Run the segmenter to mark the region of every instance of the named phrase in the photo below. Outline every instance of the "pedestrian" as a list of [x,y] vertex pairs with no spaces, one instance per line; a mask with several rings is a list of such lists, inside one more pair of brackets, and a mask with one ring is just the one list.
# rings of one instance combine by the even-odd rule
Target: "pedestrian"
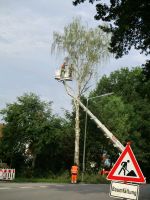
[[78,173],[78,168],[77,164],[74,164],[71,168],[71,183],[77,183]]

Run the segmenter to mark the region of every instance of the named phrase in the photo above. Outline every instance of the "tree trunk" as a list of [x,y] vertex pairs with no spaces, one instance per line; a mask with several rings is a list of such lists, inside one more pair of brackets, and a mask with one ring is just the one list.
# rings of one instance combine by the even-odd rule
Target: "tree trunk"
[[35,163],[37,155],[35,154],[33,154],[32,165],[32,169],[36,168],[35,167]]
[[[76,116],[75,121],[75,146],[74,159],[74,163],[78,165],[79,167],[79,144],[80,134],[80,130],[79,123],[80,125],[79,116],[79,102],[77,101],[75,101]],[[79,97],[78,98],[79,100]]]

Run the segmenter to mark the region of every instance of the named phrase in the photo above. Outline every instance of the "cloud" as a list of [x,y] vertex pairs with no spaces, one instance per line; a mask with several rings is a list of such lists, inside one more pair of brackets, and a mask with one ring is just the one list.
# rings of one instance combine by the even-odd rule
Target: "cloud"
[[66,0],[62,2],[62,0],[56,0],[58,1],[50,0],[52,1],[46,0],[25,0],[27,1],[21,0],[6,0],[2,1],[0,9],[0,54],[15,55],[23,53],[29,53],[34,51],[38,48],[42,49],[42,51],[48,49],[50,45],[50,41],[52,40],[53,31],[61,31],[65,25],[71,22],[74,16],[81,16],[85,22],[92,21],[91,25],[92,24],[97,24],[94,18],[91,21],[91,16],[94,16],[94,12],[95,8],[88,4],[82,4],[76,7],[73,6],[71,0]]
[[25,20],[23,16],[20,20],[17,16],[10,16],[4,17],[0,19],[0,27],[1,25],[0,34],[1,43],[0,48],[0,52],[10,54],[14,53],[29,52],[33,50],[35,48],[47,48],[49,44],[50,36],[50,30],[47,28],[51,23],[49,19],[41,18],[36,19],[36,17],[31,15],[28,15]]

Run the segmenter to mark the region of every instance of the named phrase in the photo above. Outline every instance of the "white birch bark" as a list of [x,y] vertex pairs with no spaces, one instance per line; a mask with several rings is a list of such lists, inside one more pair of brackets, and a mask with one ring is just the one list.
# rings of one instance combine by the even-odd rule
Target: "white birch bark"
[[79,167],[79,148],[80,134],[80,125],[79,114],[80,110],[78,109],[80,109],[79,104],[79,102],[75,100],[76,115],[75,122],[75,146],[74,159],[74,163],[76,163]]

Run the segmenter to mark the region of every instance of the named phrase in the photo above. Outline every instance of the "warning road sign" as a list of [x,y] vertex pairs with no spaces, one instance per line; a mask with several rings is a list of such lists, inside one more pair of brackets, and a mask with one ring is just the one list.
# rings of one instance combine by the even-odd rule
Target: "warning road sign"
[[108,180],[123,181],[127,182],[144,183],[146,182],[142,172],[138,164],[131,148],[129,144],[128,144],[125,149],[120,156],[109,173],[107,177]]

